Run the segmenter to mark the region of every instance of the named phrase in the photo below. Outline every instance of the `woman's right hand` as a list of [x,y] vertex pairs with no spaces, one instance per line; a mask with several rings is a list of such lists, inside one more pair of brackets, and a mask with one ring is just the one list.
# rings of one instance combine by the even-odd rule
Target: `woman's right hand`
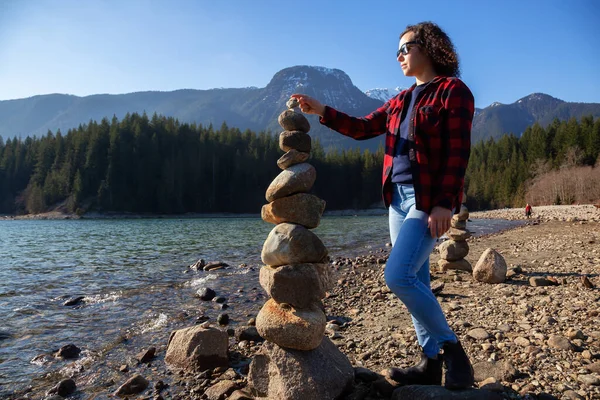
[[315,99],[309,96],[301,94],[294,94],[290,97],[297,99],[299,102],[301,111],[307,114],[315,114],[320,116],[324,116],[325,111],[325,107],[322,103]]

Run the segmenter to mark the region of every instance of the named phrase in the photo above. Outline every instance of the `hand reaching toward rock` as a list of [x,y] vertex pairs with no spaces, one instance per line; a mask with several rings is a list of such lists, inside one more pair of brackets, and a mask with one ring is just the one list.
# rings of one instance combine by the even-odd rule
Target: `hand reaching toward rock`
[[320,116],[324,116],[325,111],[325,107],[322,103],[315,99],[309,96],[301,94],[294,94],[290,97],[293,99],[296,99],[299,103],[301,111],[307,114],[315,114]]

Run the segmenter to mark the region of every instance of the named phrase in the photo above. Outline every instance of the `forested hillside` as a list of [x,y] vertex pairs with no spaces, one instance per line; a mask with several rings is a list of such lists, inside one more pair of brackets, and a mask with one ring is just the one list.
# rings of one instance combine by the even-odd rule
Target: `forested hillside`
[[497,141],[493,139],[475,144],[471,150],[471,156],[467,173],[468,203],[473,209],[512,207],[521,207],[527,202],[538,204],[570,204],[574,202],[595,202],[600,200],[600,168],[598,156],[600,152],[600,119],[589,116],[578,121],[574,118],[564,121],[555,120],[546,129],[537,124],[527,128],[520,138],[513,135],[506,135]]
[[[89,210],[146,213],[213,213],[217,212],[258,213],[265,202],[265,189],[280,171],[275,162],[283,154],[278,145],[278,138],[264,132],[242,131],[224,124],[220,127],[183,124],[174,119],[155,115],[150,119],[144,114],[128,114],[122,119],[94,121],[70,130],[64,136],[60,131],[37,138],[0,140],[0,212],[12,214],[38,213],[60,205],[70,212],[84,212]],[[597,165],[600,151],[600,119],[589,116],[581,120],[555,121],[546,128],[536,124],[527,128],[520,138],[510,135],[473,144],[466,181],[469,206],[472,210],[523,205],[525,201],[542,204],[600,201],[600,169]],[[311,162],[318,170],[314,193],[327,201],[327,209],[367,208],[381,202],[380,175],[384,149],[375,152],[351,150],[326,153],[318,141],[314,141]]]

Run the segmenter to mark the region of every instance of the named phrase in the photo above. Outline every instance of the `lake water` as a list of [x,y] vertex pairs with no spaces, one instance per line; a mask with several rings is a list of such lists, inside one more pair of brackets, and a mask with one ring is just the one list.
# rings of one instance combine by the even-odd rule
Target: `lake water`
[[[255,217],[243,218],[80,220],[0,220],[0,398],[8,397],[9,390],[22,390],[41,376],[67,367],[65,363],[56,362],[32,361],[37,356],[50,353],[71,342],[83,349],[82,358],[112,357],[118,362],[119,352],[109,351],[123,343],[125,337],[130,348],[143,347],[144,343],[166,344],[170,331],[191,325],[189,320],[199,315],[209,316],[213,322],[221,310],[219,304],[201,301],[193,295],[200,287],[209,286],[228,299],[229,308],[226,312],[232,317],[232,325],[247,322],[248,316],[255,315],[266,298],[258,283],[258,274],[262,244],[273,226]],[[384,248],[389,241],[386,215],[375,216],[325,217],[315,232],[327,246],[332,257],[340,256],[351,257]],[[467,225],[476,234],[486,234],[514,226],[520,222],[496,220],[474,220]],[[186,267],[201,258],[210,261],[223,261],[229,264],[229,268],[213,272],[193,271]],[[72,296],[85,296],[82,305],[74,307],[64,306],[65,299]]]

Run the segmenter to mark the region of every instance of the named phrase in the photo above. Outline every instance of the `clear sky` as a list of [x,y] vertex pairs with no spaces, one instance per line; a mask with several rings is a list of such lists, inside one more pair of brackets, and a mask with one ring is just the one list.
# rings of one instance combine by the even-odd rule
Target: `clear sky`
[[415,80],[403,76],[395,57],[399,35],[407,24],[430,20],[439,24],[455,42],[462,63],[463,79],[473,90],[478,108],[496,102],[511,103],[533,92],[543,92],[567,101],[600,102],[600,0],[511,0],[499,1],[421,0],[417,1],[353,0],[284,1],[280,0],[84,0],[0,0],[0,100],[22,98],[40,94],[65,93],[82,96],[99,93],[124,93],[149,90],[204,89],[223,87],[266,86],[275,73],[284,68],[296,65],[315,65],[344,70],[360,90],[382,87],[410,86]]

